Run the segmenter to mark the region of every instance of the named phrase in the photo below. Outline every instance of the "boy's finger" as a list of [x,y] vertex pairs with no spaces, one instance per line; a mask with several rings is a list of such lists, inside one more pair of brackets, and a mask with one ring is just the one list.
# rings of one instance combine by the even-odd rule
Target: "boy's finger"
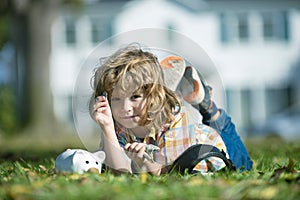
[[[145,153],[145,147],[143,146],[138,152],[137,150],[137,155],[139,158],[143,158]],[[143,149],[144,147],[144,151]]]
[[129,150],[130,151],[136,152],[137,151],[136,148],[138,144],[137,142],[134,142],[130,145]]
[[104,96],[97,96],[95,99],[96,102],[105,101],[106,99],[106,97]]
[[135,151],[138,152],[143,151],[141,150],[145,151],[146,148],[144,143],[138,143],[134,148]]
[[[127,144],[125,144],[124,148],[126,151],[132,151],[134,145],[134,143],[127,143]],[[136,143],[136,142],[135,142]]]

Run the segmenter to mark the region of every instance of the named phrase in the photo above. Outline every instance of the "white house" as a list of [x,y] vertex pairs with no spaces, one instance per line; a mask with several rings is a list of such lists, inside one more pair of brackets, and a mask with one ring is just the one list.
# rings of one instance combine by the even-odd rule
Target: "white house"
[[[77,75],[82,76],[82,66],[87,65],[92,68],[103,49],[107,48],[106,54],[123,43],[127,43],[136,39],[160,48],[169,48],[180,51],[188,56],[192,64],[199,65],[204,64],[198,62],[200,52],[208,55],[207,63],[215,65],[212,71],[204,66],[203,74],[215,89],[215,94],[220,105],[225,107],[237,124],[239,129],[246,128],[264,121],[267,117],[289,105],[292,97],[288,95],[291,87],[290,74],[293,66],[298,62],[300,55],[300,6],[298,2],[292,0],[286,1],[270,0],[266,1],[198,0],[185,1],[181,0],[139,0],[135,1],[101,1],[87,4],[85,10],[79,14],[74,13],[67,9],[62,12],[53,25],[52,32],[52,53],[51,57],[52,83],[56,116],[62,120],[71,119],[71,99]],[[98,43],[112,36],[115,36],[101,43],[96,49]],[[90,64],[87,59],[88,57],[95,59]],[[211,73],[215,75],[210,77]]]

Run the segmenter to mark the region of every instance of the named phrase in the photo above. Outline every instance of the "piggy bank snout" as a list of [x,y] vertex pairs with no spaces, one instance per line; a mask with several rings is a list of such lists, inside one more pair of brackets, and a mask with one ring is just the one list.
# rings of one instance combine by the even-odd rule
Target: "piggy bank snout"
[[92,167],[93,168],[89,168],[87,171],[87,172],[94,173],[99,173],[100,172],[99,169]]

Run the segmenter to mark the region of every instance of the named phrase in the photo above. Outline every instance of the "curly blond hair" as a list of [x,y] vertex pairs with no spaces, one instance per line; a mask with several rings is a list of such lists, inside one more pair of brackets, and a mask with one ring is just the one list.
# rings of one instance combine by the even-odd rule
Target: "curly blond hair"
[[140,87],[136,90],[143,92],[144,96],[145,94],[146,103],[144,111],[141,116],[139,124],[141,126],[151,125],[158,129],[162,127],[163,123],[170,122],[176,114],[180,111],[181,105],[180,100],[176,93],[166,87],[164,81],[162,69],[156,56],[148,51],[143,51],[140,45],[136,44],[131,44],[119,50],[109,57],[105,58],[102,65],[96,69],[94,76],[92,79],[92,83],[94,91],[92,98],[94,98],[102,94],[104,91],[107,92],[107,97],[110,103],[112,92],[117,85],[125,92],[129,86],[127,85],[129,77],[133,83]]

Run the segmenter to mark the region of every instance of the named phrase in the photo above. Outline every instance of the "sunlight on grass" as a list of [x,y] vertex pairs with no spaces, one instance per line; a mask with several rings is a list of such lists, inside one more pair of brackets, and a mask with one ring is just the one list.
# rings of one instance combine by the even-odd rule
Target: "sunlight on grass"
[[[105,171],[101,174],[91,173],[86,173],[82,175],[76,174],[56,174],[54,170],[54,160],[58,153],[67,146],[80,147],[81,143],[72,136],[64,138],[67,140],[57,142],[57,146],[52,146],[51,143],[56,141],[49,141],[48,146],[38,145],[32,150],[25,150],[25,147],[14,149],[13,154],[16,154],[13,160],[1,158],[0,167],[0,199],[120,199],[124,200],[128,199],[132,200],[137,199],[207,199],[299,199],[300,195],[300,169],[299,152],[300,142],[285,142],[277,138],[271,138],[256,140],[249,140],[245,142],[255,163],[254,169],[249,172],[221,172],[208,176],[195,175],[197,176],[173,174],[157,177],[146,174],[130,175],[125,174],[118,176],[112,175],[109,171]],[[11,141],[3,146],[3,142],[1,142],[1,149],[6,148],[11,144],[21,144],[23,140],[19,139],[15,141]],[[35,153],[35,157],[26,156],[25,152]],[[31,145],[27,144],[26,148]]]

